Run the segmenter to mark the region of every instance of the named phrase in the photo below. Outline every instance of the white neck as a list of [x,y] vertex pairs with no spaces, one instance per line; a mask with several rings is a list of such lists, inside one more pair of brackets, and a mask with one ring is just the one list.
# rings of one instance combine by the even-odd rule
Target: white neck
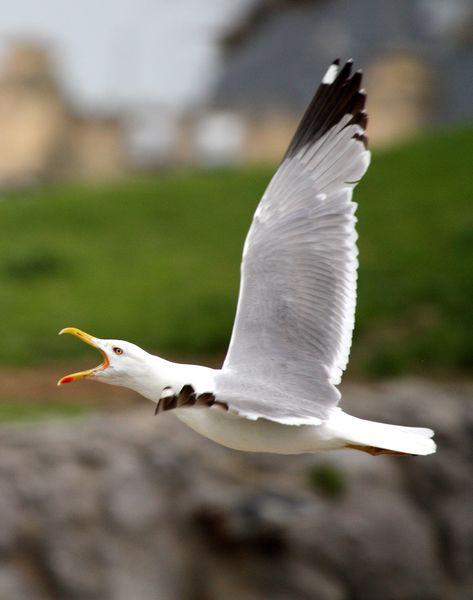
[[211,392],[214,388],[213,383],[213,379],[215,371],[206,367],[171,362],[154,355],[149,354],[144,362],[141,373],[126,382],[122,384],[156,403],[160,398],[164,387],[169,387],[177,392],[186,384],[192,385],[196,391],[202,392],[207,391]]
[[169,372],[172,370],[171,363],[149,353],[142,365],[141,372],[123,382],[123,385],[132,389],[150,400],[156,401],[160,398],[162,391],[165,387],[170,385],[169,381],[170,379]]

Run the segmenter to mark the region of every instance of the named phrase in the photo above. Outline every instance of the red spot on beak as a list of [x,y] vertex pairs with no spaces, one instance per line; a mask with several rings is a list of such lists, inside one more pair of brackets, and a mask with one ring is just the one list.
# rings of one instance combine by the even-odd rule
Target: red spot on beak
[[67,376],[63,378],[59,381],[60,385],[66,384],[71,382],[74,381],[74,378],[69,376]]

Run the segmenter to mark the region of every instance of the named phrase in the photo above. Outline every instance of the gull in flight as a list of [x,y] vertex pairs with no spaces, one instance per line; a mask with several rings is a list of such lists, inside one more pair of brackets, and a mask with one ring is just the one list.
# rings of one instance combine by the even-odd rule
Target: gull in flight
[[256,211],[244,245],[241,269],[241,284],[235,322],[227,355],[221,369],[173,363],[151,354],[130,342],[97,338],[70,326],[60,332],[72,334],[99,350],[104,360],[100,366],[63,377],[58,385],[84,378],[133,389],[156,404],[156,414],[170,410],[190,428],[224,446],[245,451],[293,454],[345,448],[360,450],[373,454],[400,454],[425,455],[435,452],[432,429],[400,426],[369,421],[350,416],[339,407],[340,394],[336,387],[347,365],[353,330],[356,299],[357,261],[355,204],[352,200],[353,188],[366,171],[370,160],[366,137],[367,115],[364,109],[367,94],[361,88],[362,72],[352,73],[352,60],[341,66],[337,59],[328,69]]

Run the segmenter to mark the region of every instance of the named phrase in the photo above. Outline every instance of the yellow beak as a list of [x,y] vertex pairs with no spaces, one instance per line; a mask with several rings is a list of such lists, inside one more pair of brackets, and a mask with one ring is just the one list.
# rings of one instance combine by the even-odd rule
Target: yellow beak
[[98,370],[106,369],[109,365],[109,360],[105,352],[100,348],[98,339],[74,327],[68,327],[61,330],[58,335],[61,335],[66,333],[79,338],[84,342],[97,349],[102,355],[104,359],[103,363],[97,367],[83,371],[78,372],[62,377],[57,383],[58,386],[72,382],[78,379],[86,378],[93,375]]

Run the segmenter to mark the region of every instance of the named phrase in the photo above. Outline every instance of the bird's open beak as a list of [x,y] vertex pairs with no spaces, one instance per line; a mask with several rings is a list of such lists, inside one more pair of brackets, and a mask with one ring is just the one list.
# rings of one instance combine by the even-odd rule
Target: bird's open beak
[[103,363],[97,367],[87,370],[78,372],[62,377],[57,383],[58,386],[75,381],[75,380],[89,377],[94,375],[97,371],[105,369],[109,366],[109,360],[106,354],[100,346],[100,340],[74,327],[68,327],[63,329],[59,332],[59,336],[66,333],[76,336],[84,342],[99,350],[103,357]]

